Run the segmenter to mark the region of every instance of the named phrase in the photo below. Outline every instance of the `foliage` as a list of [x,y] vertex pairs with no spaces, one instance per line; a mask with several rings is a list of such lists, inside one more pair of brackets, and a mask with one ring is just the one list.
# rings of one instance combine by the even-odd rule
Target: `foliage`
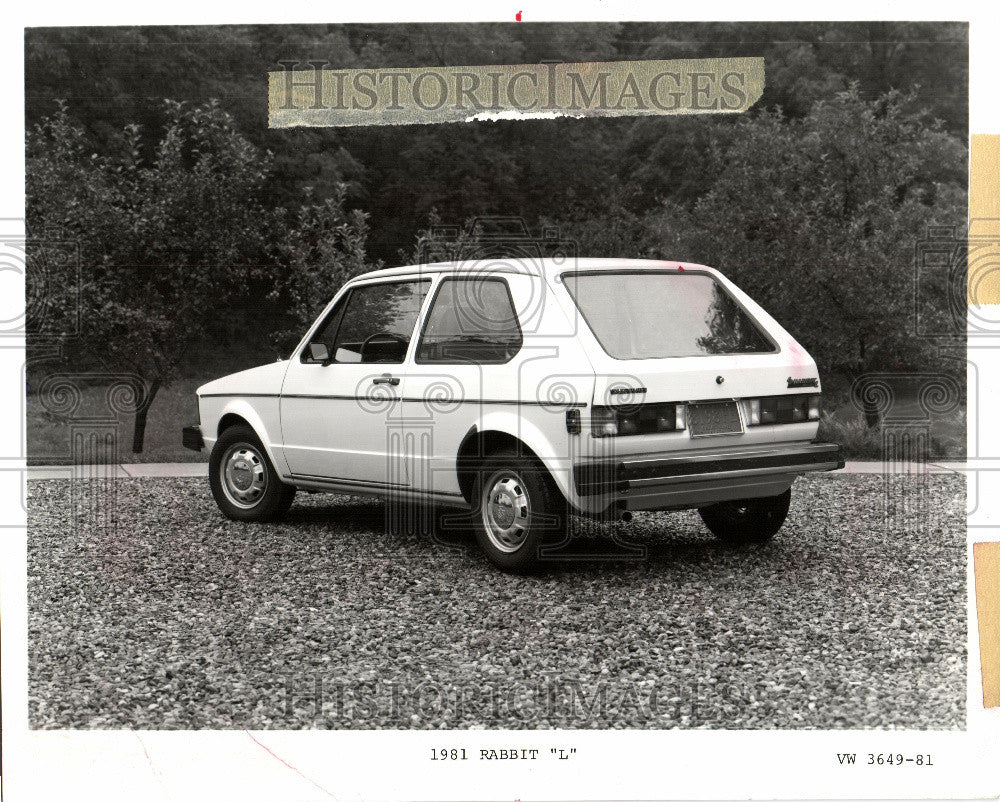
[[[836,443],[841,446],[844,457],[849,460],[873,460],[885,458],[885,428],[894,424],[883,422],[876,426],[869,426],[860,412],[848,417],[824,412],[820,420],[818,440]],[[966,455],[966,429],[967,413],[964,407],[945,417],[933,417],[930,422],[927,458],[932,459],[964,459]]]
[[894,92],[868,102],[854,89],[817,103],[804,119],[788,121],[778,111],[758,114],[741,123],[732,141],[711,152],[710,171],[715,177],[710,189],[694,204],[693,252],[703,261],[719,266],[797,336],[824,367],[846,373],[883,369],[912,370],[933,357],[926,340],[913,336],[914,247],[930,225],[961,225],[965,218],[965,145],[922,114],[905,111],[906,97]]
[[[313,303],[326,301],[343,275],[360,271],[364,262],[364,216],[357,212],[345,216],[339,195],[304,209],[290,227],[284,210],[265,205],[265,189],[272,161],[235,129],[232,118],[215,103],[196,106],[167,101],[167,127],[149,159],[142,156],[140,127],[126,126],[113,153],[102,156],[87,152],[84,133],[64,107],[28,131],[26,204],[28,235],[37,242],[53,231],[78,244],[84,283],[79,298],[65,297],[62,304],[79,303],[83,325],[79,336],[65,343],[65,356],[77,365],[98,363],[110,371],[135,373],[149,385],[137,414],[134,448],[141,451],[145,412],[160,387],[179,376],[186,357],[227,309],[262,305],[277,292],[287,299],[294,317],[304,318],[309,312],[311,292],[321,294]],[[73,285],[50,276],[46,292]]]
[[169,102],[167,128],[150,161],[141,158],[139,148],[140,128],[127,126],[113,155],[88,154],[83,146],[83,133],[63,108],[28,132],[26,199],[28,234],[56,229],[79,244],[85,282],[81,299],[85,324],[73,347],[111,366],[163,382],[173,379],[190,343],[208,317],[216,313],[213,304],[244,292],[262,274],[268,229],[276,217],[258,199],[267,174],[267,159],[234,130],[227,115],[216,105],[189,107]]
[[274,336],[279,347],[285,352],[295,345],[326,304],[347,280],[357,275],[380,267],[382,263],[369,263],[366,251],[368,232],[367,215],[359,210],[345,211],[344,204],[347,186],[340,184],[335,195],[321,202],[302,206],[285,240],[276,244],[284,269],[276,278],[275,285],[268,298],[284,310],[289,325]]
[[846,421],[841,420],[828,413],[824,412],[820,420],[818,436],[818,440],[840,444],[845,459],[872,460],[883,458],[883,434],[881,428],[868,426],[860,414]]
[[[95,153],[113,153],[119,126],[133,121],[154,132],[167,122],[160,97],[179,97],[198,104],[217,97],[250,143],[275,153],[269,186],[270,206],[297,208],[309,188],[316,203],[336,195],[340,184],[347,183],[346,205],[365,209],[371,216],[369,253],[387,261],[411,243],[433,206],[449,224],[483,214],[519,214],[533,227],[542,216],[578,219],[601,210],[608,196],[621,190],[624,207],[641,216],[665,199],[686,205],[703,195],[708,175],[704,158],[709,140],[723,138],[735,128],[732,117],[509,121],[460,125],[333,129],[268,129],[265,116],[266,72],[283,60],[325,59],[336,68],[504,64],[644,58],[689,58],[743,55],[764,57],[767,81],[759,106],[799,120],[818,102],[857,82],[861,96],[869,101],[894,88],[905,91],[912,109],[924,109],[963,141],[967,132],[967,25],[956,23],[545,23],[470,24],[207,26],[29,29],[26,33],[26,115],[30,125],[55,111],[56,98],[67,98]],[[144,153],[157,143],[143,141]]]
[[655,211],[641,214],[632,210],[619,199],[615,198],[586,218],[577,217],[557,219],[545,218],[548,224],[557,227],[561,236],[575,243],[578,255],[591,257],[661,259],[684,261],[695,261],[690,238],[691,227],[695,226],[691,215],[683,206],[668,200],[661,203]]
[[[82,309],[82,336],[61,341],[62,352],[77,368],[135,372],[154,389],[188,371],[189,355],[220,353],[219,339],[239,340],[254,362],[271,331],[287,349],[343,280],[378,264],[440,247],[436,224],[458,225],[484,215],[519,216],[532,231],[555,225],[581,256],[664,258],[715,264],[746,289],[809,349],[825,375],[931,367],[963,372],[913,333],[914,247],[930,225],[962,226],[966,218],[967,26],[956,23],[761,23],[696,23],[252,26],[36,29],[26,31],[27,221],[30,238],[29,311],[40,302],[43,317],[64,320]],[[764,96],[750,114],[729,116],[510,121],[461,125],[269,130],[265,116],[266,71],[283,59],[324,58],[339,68],[692,57],[763,56],[767,78]],[[72,262],[59,262],[44,245],[52,239],[76,244],[84,283],[78,299]],[[926,283],[928,309],[945,315],[953,288],[939,275]],[[481,250],[480,236],[467,229],[450,248]],[[38,338],[29,342],[29,361],[42,351]]]

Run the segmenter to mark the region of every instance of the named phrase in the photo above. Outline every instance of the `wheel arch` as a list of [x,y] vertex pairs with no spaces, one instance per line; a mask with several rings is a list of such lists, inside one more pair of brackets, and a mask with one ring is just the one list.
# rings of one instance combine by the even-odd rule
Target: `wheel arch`
[[500,449],[511,448],[520,456],[536,461],[544,468],[549,478],[565,498],[567,492],[554,473],[551,464],[539,453],[540,449],[531,440],[514,434],[504,427],[493,426],[488,427],[472,426],[461,441],[456,458],[456,469],[460,491],[467,502],[472,503],[472,493],[475,480],[475,467],[482,459]]
[[288,475],[288,469],[280,449],[275,449],[273,438],[260,413],[244,400],[240,399],[235,399],[222,408],[214,434],[216,442],[224,431],[236,425],[246,425],[252,430],[263,446],[271,463],[274,467],[280,478],[284,480]]
[[217,428],[216,437],[221,436],[224,431],[229,428],[236,425],[245,425],[253,429],[253,425],[241,414],[233,412],[228,412],[220,418]]

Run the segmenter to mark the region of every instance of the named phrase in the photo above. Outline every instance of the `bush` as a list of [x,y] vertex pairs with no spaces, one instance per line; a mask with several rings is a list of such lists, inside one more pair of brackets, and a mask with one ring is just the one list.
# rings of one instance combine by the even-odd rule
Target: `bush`
[[844,459],[881,459],[883,455],[882,427],[869,428],[860,413],[856,417],[845,422],[837,419],[833,415],[824,412],[820,421],[818,439],[839,444],[843,450]]
[[[833,414],[824,412],[820,421],[818,440],[840,444],[844,458],[850,460],[880,460],[885,457],[884,440],[884,426],[867,427],[861,412],[846,420],[839,419]],[[946,419],[939,419],[931,421],[927,457],[931,460],[963,460],[966,456],[966,428],[967,412],[962,408]]]

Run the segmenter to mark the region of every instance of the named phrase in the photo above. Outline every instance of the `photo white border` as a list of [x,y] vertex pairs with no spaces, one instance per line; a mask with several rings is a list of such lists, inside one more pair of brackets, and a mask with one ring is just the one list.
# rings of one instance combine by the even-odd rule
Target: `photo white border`
[[[968,566],[969,626],[968,718],[965,732],[851,731],[422,731],[180,731],[34,731],[27,729],[27,647],[26,554],[23,459],[0,460],[0,606],[3,623],[3,788],[6,799],[261,799],[513,799],[974,798],[1000,795],[1000,708],[983,711],[970,545]],[[25,26],[440,21],[512,21],[519,9],[525,22],[598,20],[799,20],[809,7],[790,2],[692,4],[569,2],[472,3],[431,1],[419,4],[370,2],[346,7],[317,4],[296,6],[179,0],[168,4],[45,2],[7,7],[0,55],[7,75],[8,112],[0,129],[0,235],[23,235],[23,161],[23,30]],[[823,20],[970,20],[971,132],[1000,134],[1000,108],[995,95],[1000,62],[1000,20],[981,3],[847,2],[819,8]],[[23,416],[23,342],[11,341],[0,346],[0,408],[4,425],[0,443],[23,451],[24,431],[12,429]],[[578,748],[570,761],[431,763],[428,758],[431,747],[465,747],[474,757],[480,748]],[[970,540],[1000,540],[1000,471],[983,472]],[[935,768],[838,766],[837,752],[877,752],[932,753]],[[979,398],[1000,398],[1000,341],[969,354],[978,368]],[[979,457],[1000,457],[1000,418],[983,414],[980,419]]]

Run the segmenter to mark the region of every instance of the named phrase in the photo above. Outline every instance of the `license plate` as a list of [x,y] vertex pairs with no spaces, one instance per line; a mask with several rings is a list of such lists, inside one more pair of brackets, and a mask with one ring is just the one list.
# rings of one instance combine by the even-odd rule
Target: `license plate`
[[743,428],[736,402],[714,402],[708,403],[689,404],[687,411],[688,428],[692,437],[734,434],[743,434]]

